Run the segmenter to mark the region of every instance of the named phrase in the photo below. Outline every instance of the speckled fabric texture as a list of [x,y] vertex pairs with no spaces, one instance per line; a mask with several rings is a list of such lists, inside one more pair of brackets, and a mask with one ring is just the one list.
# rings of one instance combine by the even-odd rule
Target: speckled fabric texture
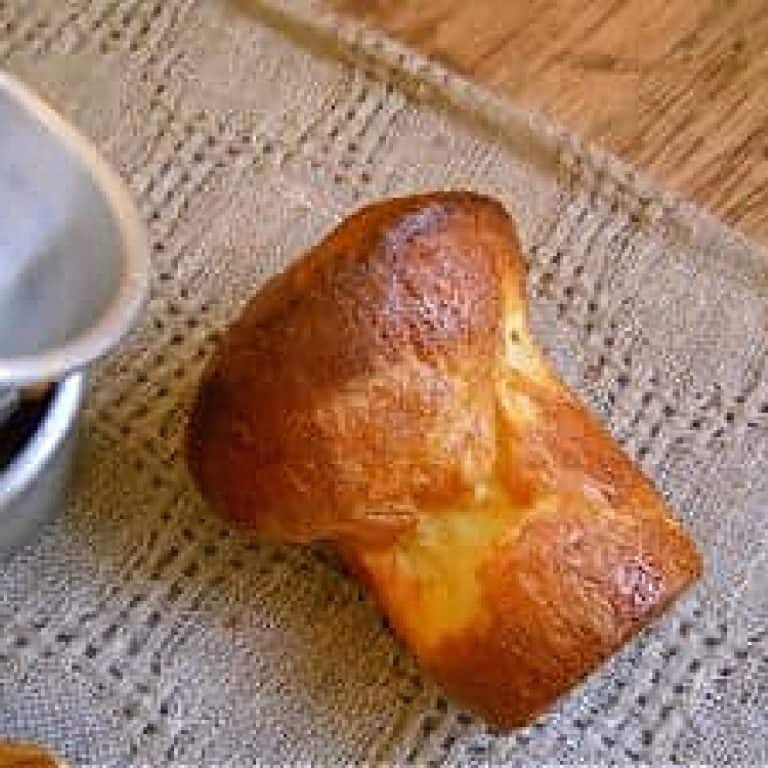
[[[152,297],[143,321],[120,351],[93,370],[76,483],[59,519],[0,571],[0,734],[50,744],[77,766],[403,765],[768,764],[768,472],[768,384],[766,380],[767,254],[703,213],[657,191],[634,172],[537,117],[514,107],[373,32],[324,14],[308,0],[0,0],[0,65],[21,77],[92,138],[128,181],[149,226],[153,258]],[[383,626],[375,609],[324,551],[260,544],[216,518],[193,493],[180,453],[186,413],[213,341],[251,294],[354,208],[382,196],[459,186],[499,196],[516,216],[530,262],[529,288],[536,334],[561,370],[658,486],[695,537],[706,559],[706,577],[685,599],[531,727],[501,736],[442,697]]]

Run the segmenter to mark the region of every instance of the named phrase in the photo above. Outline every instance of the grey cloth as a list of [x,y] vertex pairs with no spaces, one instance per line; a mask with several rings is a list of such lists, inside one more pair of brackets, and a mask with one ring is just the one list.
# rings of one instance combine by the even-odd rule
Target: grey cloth
[[[154,270],[151,300],[144,321],[121,350],[94,370],[75,489],[57,521],[0,572],[0,733],[50,744],[77,766],[217,766],[321,764],[743,764],[768,762],[768,575],[765,540],[768,523],[768,387],[765,374],[768,271],[764,251],[696,209],[660,193],[622,164],[375,33],[325,14],[308,1],[231,3],[226,0],[6,0],[0,3],[0,63],[34,87],[95,141],[128,181],[150,226]],[[705,553],[706,576],[684,600],[528,729],[500,736],[444,699],[382,625],[377,611],[323,551],[259,544],[210,513],[193,492],[181,458],[185,414],[216,337],[255,290],[353,209],[372,199],[420,190],[464,186],[500,197],[516,216],[530,263],[529,288],[536,334],[566,377],[658,485]]]

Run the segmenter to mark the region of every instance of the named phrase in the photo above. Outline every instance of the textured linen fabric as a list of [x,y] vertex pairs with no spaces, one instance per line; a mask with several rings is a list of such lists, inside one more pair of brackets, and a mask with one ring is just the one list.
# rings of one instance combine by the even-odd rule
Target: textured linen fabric
[[[768,472],[768,386],[766,382],[768,263],[762,250],[701,212],[658,192],[620,163],[356,23],[325,15],[306,0],[275,3],[252,0],[0,0],[0,65],[17,74],[91,137],[127,180],[149,225],[153,258],[152,297],[143,321],[120,351],[93,369],[76,481],[60,517],[0,571],[0,734],[48,743],[77,766],[216,766],[326,764],[538,765],[573,764],[755,764],[768,762]],[[531,727],[501,736],[444,699],[387,631],[375,609],[325,552],[257,543],[208,511],[193,491],[180,454],[185,415],[213,341],[252,293],[357,206],[383,196],[463,186],[500,197],[517,218],[530,263],[529,288],[536,334],[565,375],[656,483],[697,540],[706,560],[705,578],[685,599]]]

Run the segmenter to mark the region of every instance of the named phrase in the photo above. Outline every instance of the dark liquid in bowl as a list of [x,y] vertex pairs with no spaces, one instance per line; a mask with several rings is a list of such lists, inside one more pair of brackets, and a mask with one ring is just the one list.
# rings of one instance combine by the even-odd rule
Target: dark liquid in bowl
[[0,427],[0,473],[7,468],[22,450],[28,441],[34,434],[47,411],[56,393],[56,387],[50,387],[44,396],[38,398],[22,400],[10,416]]

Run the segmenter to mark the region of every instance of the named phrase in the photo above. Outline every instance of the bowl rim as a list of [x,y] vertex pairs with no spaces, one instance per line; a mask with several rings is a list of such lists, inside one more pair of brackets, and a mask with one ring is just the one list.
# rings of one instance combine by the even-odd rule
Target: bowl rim
[[85,372],[79,371],[70,374],[57,384],[52,400],[28,441],[5,469],[0,471],[0,515],[3,507],[27,490],[53,458],[73,427],[79,413],[84,395],[87,376]]
[[0,90],[8,93],[15,102],[50,133],[84,168],[103,195],[114,220],[121,244],[122,274],[121,283],[108,308],[94,323],[73,339],[57,347],[35,354],[0,358],[0,385],[9,386],[56,380],[103,355],[116,345],[131,326],[146,303],[149,289],[150,260],[147,233],[134,203],[123,181],[87,140],[51,107],[9,73],[0,72]]

